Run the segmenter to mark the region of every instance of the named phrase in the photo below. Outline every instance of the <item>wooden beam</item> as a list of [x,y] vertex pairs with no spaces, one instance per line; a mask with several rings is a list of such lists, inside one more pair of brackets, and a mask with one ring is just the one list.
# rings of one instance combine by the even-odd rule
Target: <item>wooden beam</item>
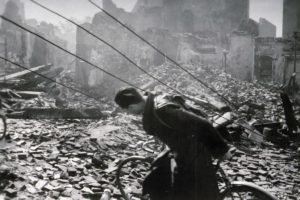
[[21,71],[19,72],[4,76],[0,77],[0,81],[3,81],[12,79],[21,78],[21,77],[26,75],[32,73],[31,71],[37,72],[38,71],[45,70],[49,68],[49,67],[53,65],[51,64],[47,64],[49,65],[43,65],[32,68],[29,69],[32,70],[30,71],[28,70]]
[[99,108],[76,109],[69,108],[27,108],[22,110],[16,111],[7,115],[8,118],[19,119],[100,119],[104,117],[105,115],[101,112]]
[[[9,90],[0,90],[0,97],[3,98],[9,98],[14,97],[23,99],[27,99],[36,98],[43,94],[43,92],[29,91],[17,91],[11,90],[13,91]],[[17,95],[14,95],[15,94]]]

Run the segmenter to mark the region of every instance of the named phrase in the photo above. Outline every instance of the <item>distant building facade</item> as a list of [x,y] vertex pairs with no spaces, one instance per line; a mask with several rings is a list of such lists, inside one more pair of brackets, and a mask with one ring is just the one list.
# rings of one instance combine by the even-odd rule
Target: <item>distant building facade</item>
[[[296,54],[296,61],[295,58],[294,54],[296,49],[292,46],[295,44],[290,44],[286,49],[286,69],[286,74],[289,75],[293,73],[294,72],[296,72],[296,80],[298,85],[300,85],[300,44],[299,40],[300,30],[300,1],[298,0],[284,0],[283,5],[283,38],[288,39],[294,43],[294,32],[297,32],[298,38]],[[294,64],[296,64],[296,67],[294,67]]]
[[259,21],[259,25],[258,23],[259,29],[259,37],[274,37],[275,39],[276,35],[276,26],[264,18],[260,18]]
[[294,32],[296,31],[300,31],[300,1],[298,0],[284,0],[283,9],[283,38],[290,38],[292,37]]
[[242,22],[247,22],[249,18],[249,0],[197,0],[138,0],[131,14],[139,16],[132,19],[130,24],[132,24],[137,30],[142,31],[151,28],[163,28],[175,32],[194,32],[201,31],[222,33],[227,34],[238,28]]

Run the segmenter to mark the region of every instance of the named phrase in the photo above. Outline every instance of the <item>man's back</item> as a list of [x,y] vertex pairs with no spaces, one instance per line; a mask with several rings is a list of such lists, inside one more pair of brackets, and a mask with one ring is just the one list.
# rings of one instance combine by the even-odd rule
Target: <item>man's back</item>
[[[174,186],[173,184],[174,199],[190,199],[194,200],[199,199],[213,200],[218,198],[218,190],[216,176],[212,164],[212,154],[217,157],[222,155],[228,150],[228,146],[217,132],[208,121],[188,111],[181,105],[175,102],[169,102],[165,99],[161,98],[161,102],[156,102],[155,96],[149,96],[146,104],[146,108],[143,117],[143,122],[146,132],[156,136],[169,146],[173,152],[177,155],[175,159],[177,163],[177,172],[174,176]],[[158,168],[152,172],[154,173],[161,174]]]

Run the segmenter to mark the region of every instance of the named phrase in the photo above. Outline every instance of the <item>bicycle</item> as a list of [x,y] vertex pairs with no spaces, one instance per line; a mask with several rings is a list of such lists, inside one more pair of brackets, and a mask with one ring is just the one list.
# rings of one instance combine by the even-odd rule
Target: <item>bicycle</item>
[[4,139],[6,135],[7,127],[6,119],[5,115],[1,114],[0,115],[0,141]]
[[0,141],[5,138],[6,134],[7,127],[6,118],[5,112],[3,110],[2,104],[2,100],[0,97]]
[[[227,200],[225,199],[232,200],[278,200],[277,198],[267,191],[265,190],[261,187],[253,183],[244,181],[233,181],[231,182],[230,180],[223,169],[222,169],[220,165],[222,160],[218,160],[216,166],[216,170],[219,171],[220,177],[222,181],[225,185],[221,188],[220,189],[220,194],[221,200]],[[148,158],[139,156],[131,156],[121,161],[118,167],[116,174],[116,179],[117,185],[121,193],[122,197],[126,200],[131,200],[130,195],[126,194],[121,183],[120,178],[123,166],[132,161],[141,161],[151,163],[154,159],[149,157]]]

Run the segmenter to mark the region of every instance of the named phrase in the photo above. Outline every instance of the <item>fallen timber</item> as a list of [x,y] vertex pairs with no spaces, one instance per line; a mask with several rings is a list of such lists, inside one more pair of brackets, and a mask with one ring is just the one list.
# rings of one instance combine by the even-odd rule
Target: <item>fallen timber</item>
[[12,98],[12,97],[24,99],[29,99],[36,98],[43,94],[43,92],[31,91],[20,91],[4,90],[0,90],[0,97],[3,98]]
[[32,70],[34,72],[38,72],[42,71],[47,70],[53,65],[51,64],[46,64],[48,65],[43,65],[32,68],[30,68],[30,71],[28,70],[21,71],[19,72],[4,76],[0,77],[0,82],[2,82],[15,79],[21,79],[27,75],[32,74]]
[[81,108],[77,109],[73,108],[24,108],[26,109],[19,110],[15,110],[14,112],[7,114],[8,119],[9,118],[18,119],[100,119],[106,116],[101,112],[99,108]]

